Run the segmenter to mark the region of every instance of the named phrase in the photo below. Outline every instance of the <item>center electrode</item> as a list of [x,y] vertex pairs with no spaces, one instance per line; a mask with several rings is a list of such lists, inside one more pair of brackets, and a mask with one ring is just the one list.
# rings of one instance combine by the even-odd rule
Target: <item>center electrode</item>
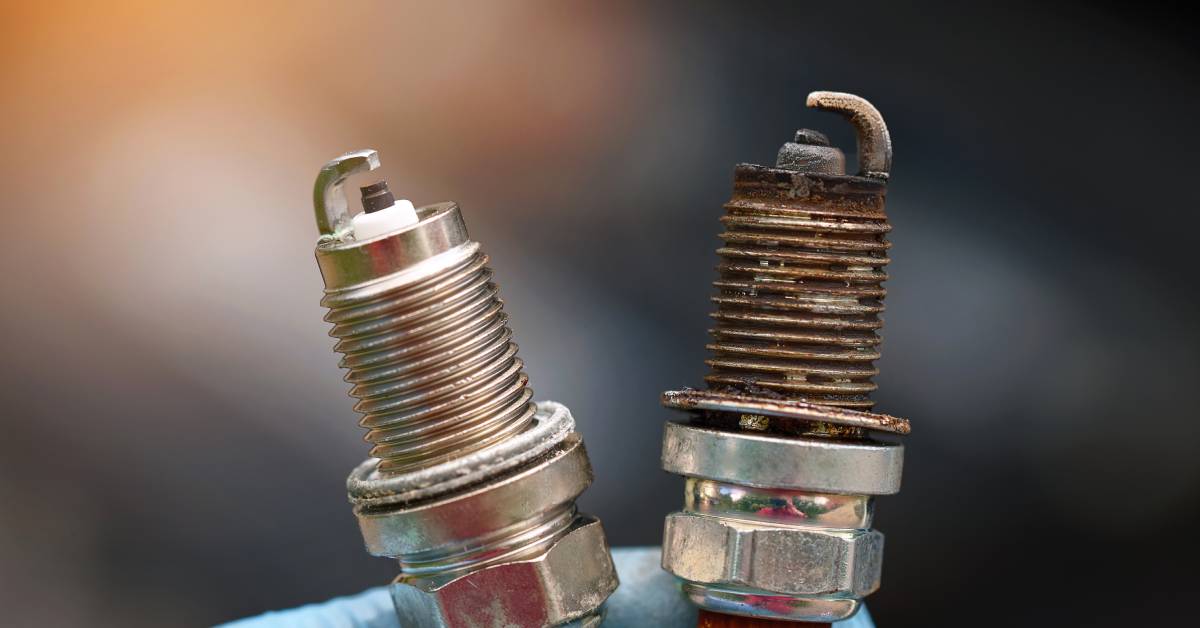
[[351,219],[355,239],[360,241],[369,239],[416,224],[419,220],[413,203],[407,199],[396,200],[385,181],[381,180],[370,185],[361,187],[363,211]]

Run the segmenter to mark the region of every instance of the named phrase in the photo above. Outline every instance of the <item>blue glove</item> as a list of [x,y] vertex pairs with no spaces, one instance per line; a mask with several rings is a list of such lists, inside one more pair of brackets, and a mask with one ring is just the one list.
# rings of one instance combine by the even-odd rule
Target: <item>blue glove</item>
[[[697,610],[679,594],[674,578],[660,568],[660,549],[656,547],[617,548],[612,554],[622,584],[605,605],[607,610],[603,628],[644,628],[650,626],[669,628],[695,628]],[[400,628],[387,587],[377,587],[359,594],[283,611],[276,611],[226,624],[225,628]],[[875,628],[866,607],[850,619],[834,624],[835,628]]]

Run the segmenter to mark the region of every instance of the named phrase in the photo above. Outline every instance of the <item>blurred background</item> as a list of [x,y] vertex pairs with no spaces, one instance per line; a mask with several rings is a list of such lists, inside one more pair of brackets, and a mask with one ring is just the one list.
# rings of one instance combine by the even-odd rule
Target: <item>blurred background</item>
[[457,199],[475,236],[490,253],[537,396],[567,402],[587,440],[598,478],[581,505],[602,518],[614,545],[658,544],[664,514],[680,505],[682,481],[659,470],[662,390],[701,384],[718,221],[737,162],[769,163],[797,127],[819,128],[852,153],[853,132],[840,118],[804,109],[806,93],[823,88],[863,94],[885,114],[896,148],[888,208],[895,229],[877,409],[912,419],[903,493],[879,501],[878,525],[888,536],[884,587],[869,603],[880,626],[1047,625],[1128,626],[1181,617],[1200,580],[1191,559],[1200,495],[1200,419],[1185,395],[1200,374],[1195,287],[1197,48],[1192,25],[1168,7],[759,3],[300,3],[13,3],[0,8],[0,165],[5,175],[0,322],[0,623],[14,625],[203,625],[361,590],[393,578],[395,563],[367,556],[345,497],[343,478],[367,454],[322,316],[310,187],[323,162],[351,148],[376,147],[392,189],[420,204]]

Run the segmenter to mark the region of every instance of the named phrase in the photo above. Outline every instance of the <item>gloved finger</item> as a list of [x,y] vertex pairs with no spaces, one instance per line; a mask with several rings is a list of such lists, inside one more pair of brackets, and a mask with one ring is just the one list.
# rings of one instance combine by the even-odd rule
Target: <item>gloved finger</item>
[[387,587],[377,587],[355,595],[337,598],[321,603],[311,604],[283,611],[275,611],[225,624],[221,628],[400,628]]

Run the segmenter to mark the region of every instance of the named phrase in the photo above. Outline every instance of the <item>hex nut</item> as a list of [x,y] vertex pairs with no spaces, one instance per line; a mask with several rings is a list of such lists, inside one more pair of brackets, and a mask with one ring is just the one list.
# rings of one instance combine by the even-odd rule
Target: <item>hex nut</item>
[[884,536],[876,530],[826,529],[750,522],[677,511],[668,516],[665,524],[662,563],[664,569],[685,580],[705,584],[744,587],[786,595],[832,595],[866,596],[879,588]]
[[585,616],[599,608],[618,586],[618,580],[601,524],[597,519],[582,514],[569,531],[542,554],[534,558],[500,564],[464,574],[447,582],[434,584],[402,575],[390,586],[401,626],[425,628],[483,628],[553,626]]

